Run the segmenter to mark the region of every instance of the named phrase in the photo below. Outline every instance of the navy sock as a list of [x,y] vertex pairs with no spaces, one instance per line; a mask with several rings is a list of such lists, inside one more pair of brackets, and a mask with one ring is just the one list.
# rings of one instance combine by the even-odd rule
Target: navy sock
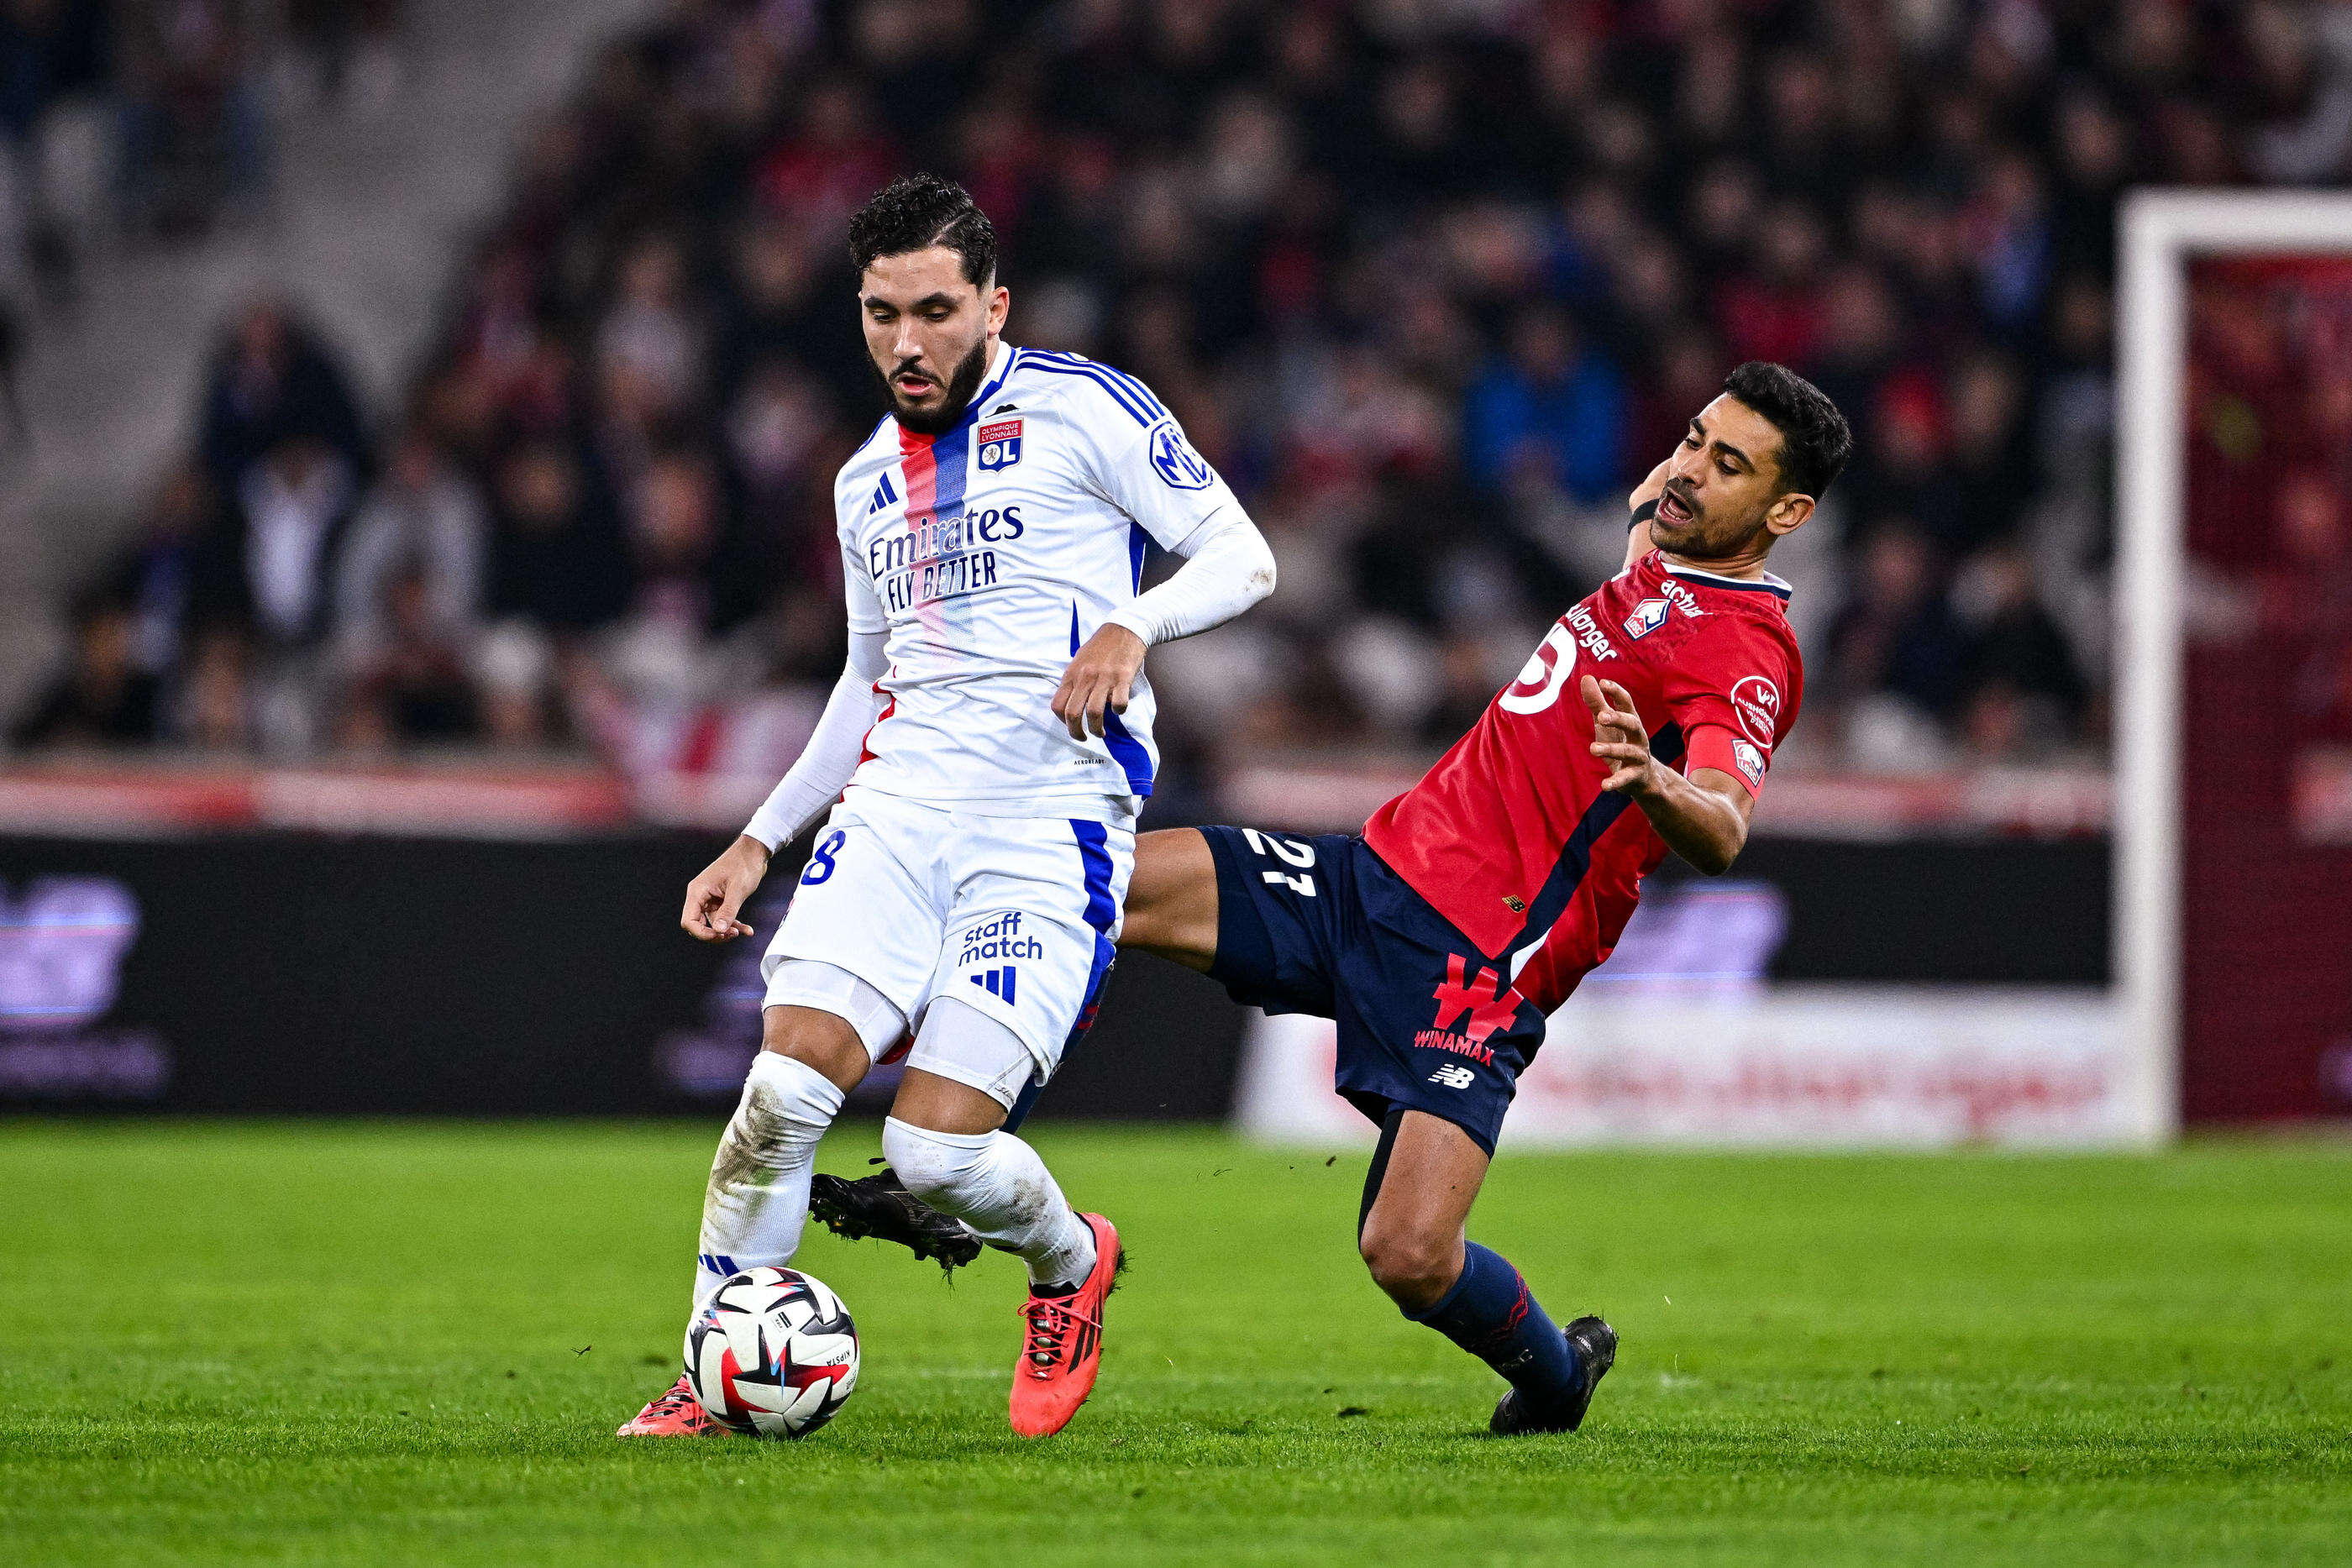
[[1571,1394],[1578,1374],[1576,1353],[1534,1298],[1516,1268],[1500,1255],[1475,1242],[1466,1243],[1465,1266],[1454,1285],[1434,1305],[1421,1312],[1406,1312],[1407,1318],[1439,1331],[1458,1346],[1485,1362],[1540,1407],[1562,1404]]

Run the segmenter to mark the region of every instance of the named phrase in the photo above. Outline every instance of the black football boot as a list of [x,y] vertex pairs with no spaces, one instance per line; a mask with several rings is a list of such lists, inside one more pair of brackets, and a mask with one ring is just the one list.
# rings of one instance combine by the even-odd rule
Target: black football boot
[[886,1166],[872,1175],[856,1180],[823,1173],[812,1176],[809,1213],[836,1234],[852,1240],[874,1237],[905,1245],[919,1259],[937,1260],[947,1273],[975,1260],[981,1249],[981,1240],[958,1220],[931,1208],[913,1197],[892,1170]]
[[1517,1387],[1506,1392],[1490,1418],[1490,1433],[1500,1436],[1549,1432],[1573,1432],[1580,1426],[1600,1382],[1612,1365],[1618,1342],[1616,1333],[1605,1321],[1594,1316],[1583,1316],[1567,1324],[1563,1332],[1577,1356],[1578,1385],[1565,1404],[1538,1411],[1531,1408]]

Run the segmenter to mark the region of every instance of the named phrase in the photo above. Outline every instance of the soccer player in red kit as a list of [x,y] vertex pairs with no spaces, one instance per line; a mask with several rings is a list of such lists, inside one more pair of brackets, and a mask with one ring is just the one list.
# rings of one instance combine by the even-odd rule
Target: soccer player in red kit
[[1802,696],[1800,654],[1783,612],[1790,588],[1764,569],[1772,543],[1805,522],[1852,450],[1848,424],[1826,395],[1785,367],[1755,361],[1738,368],[1639,493],[1628,567],[1559,619],[1515,681],[1416,786],[1377,810],[1360,835],[1295,839],[1222,827],[1150,833],[1140,840],[1122,941],[1204,970],[1246,1004],[1333,1017],[1338,1024],[1337,1088],[1382,1129],[1360,1212],[1359,1247],[1375,1280],[1405,1312],[1486,1362],[1511,1383],[1489,1423],[1496,1433],[1575,1429],[1615,1354],[1616,1334],[1596,1316],[1556,1329],[1511,1263],[1466,1238],[1465,1224],[1518,1074],[1540,1044],[1546,1018],[1612,949],[1639,900],[1642,880],[1671,850],[1706,874],[1727,871],[1743,847],[1752,804]]
[[[1515,680],[1417,785],[1379,809],[1360,834],[1295,838],[1224,826],[1152,832],[1140,837],[1120,940],[1206,972],[1243,1003],[1336,1019],[1338,1090],[1381,1128],[1360,1210],[1359,1247],[1375,1280],[1410,1318],[1439,1331],[1510,1382],[1489,1423],[1496,1433],[1575,1430],[1615,1354],[1616,1333],[1597,1316],[1556,1328],[1509,1261],[1466,1238],[1466,1222],[1519,1074],[1540,1045],[1547,1018],[1612,951],[1639,900],[1642,880],[1671,851],[1709,875],[1727,870],[1744,845],[1752,804],[1802,697],[1800,653],[1783,611],[1790,586],[1764,570],[1771,544],[1804,523],[1852,451],[1851,431],[1830,398],[1784,366],[1751,361],[1691,422],[1682,446],[1638,489],[1626,568],[1559,619]],[[898,1235],[879,1189],[826,1195],[835,1212],[869,1196],[861,1233]]]

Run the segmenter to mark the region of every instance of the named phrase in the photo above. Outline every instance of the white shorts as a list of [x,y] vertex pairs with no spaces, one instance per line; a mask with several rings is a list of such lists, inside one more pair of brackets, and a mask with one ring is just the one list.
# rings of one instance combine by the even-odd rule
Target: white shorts
[[829,816],[761,967],[770,1006],[800,999],[779,992],[779,967],[788,959],[814,960],[843,968],[876,988],[919,1030],[931,998],[950,994],[1007,1026],[1028,1051],[1037,1082],[1049,1077],[1109,968],[1133,860],[1134,833],[1129,828],[1082,820],[972,816],[854,787]]

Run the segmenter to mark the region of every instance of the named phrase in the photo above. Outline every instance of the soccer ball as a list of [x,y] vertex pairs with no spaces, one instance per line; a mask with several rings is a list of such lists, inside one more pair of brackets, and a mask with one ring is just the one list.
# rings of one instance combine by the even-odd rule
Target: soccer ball
[[724,1282],[689,1328],[685,1343],[685,1374],[698,1403],[716,1421],[740,1433],[794,1440],[813,1433],[832,1419],[846,1402],[857,1376],[860,1347],[853,1320],[835,1293],[822,1281],[792,1270],[762,1266],[733,1276]]

